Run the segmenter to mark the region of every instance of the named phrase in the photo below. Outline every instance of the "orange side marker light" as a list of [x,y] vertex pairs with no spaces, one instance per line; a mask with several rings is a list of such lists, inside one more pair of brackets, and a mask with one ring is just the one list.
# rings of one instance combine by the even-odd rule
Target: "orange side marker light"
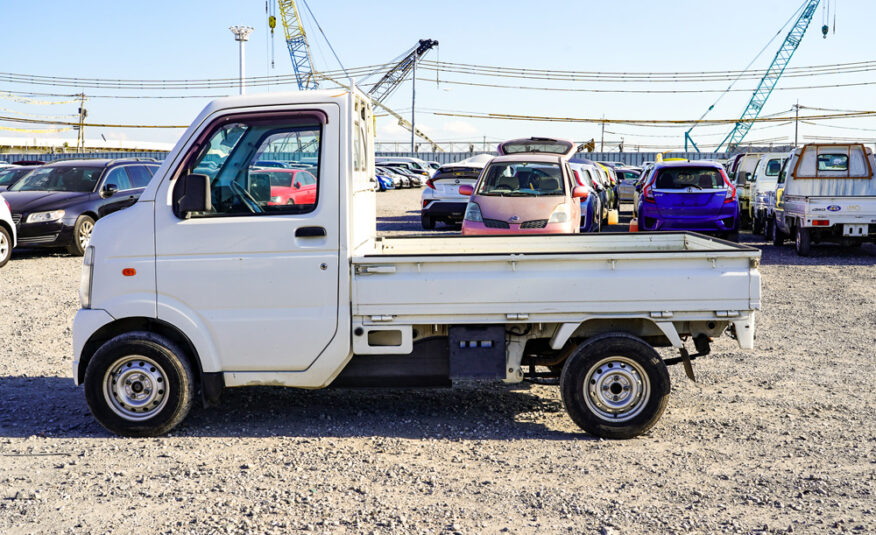
[[123,276],[129,277],[132,276],[136,275],[136,269],[132,268],[124,268],[122,271]]

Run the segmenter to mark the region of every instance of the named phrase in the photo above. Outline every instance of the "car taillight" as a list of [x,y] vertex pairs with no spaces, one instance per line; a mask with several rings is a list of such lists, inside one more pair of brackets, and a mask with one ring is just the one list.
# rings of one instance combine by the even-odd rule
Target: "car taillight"
[[573,174],[578,185],[580,186],[584,186],[583,182],[582,181],[577,170],[573,170]]
[[730,203],[734,201],[736,197],[736,187],[731,182],[724,171],[722,170],[720,171],[727,189],[727,193],[725,195],[724,204]]
[[813,226],[829,226],[830,224],[829,220],[813,220],[812,223]]
[[436,189],[433,182],[433,178],[432,180],[431,178],[426,181],[426,186],[434,190]]
[[653,195],[651,184],[650,181],[643,186],[642,193],[643,198],[645,202],[652,203],[657,203]]

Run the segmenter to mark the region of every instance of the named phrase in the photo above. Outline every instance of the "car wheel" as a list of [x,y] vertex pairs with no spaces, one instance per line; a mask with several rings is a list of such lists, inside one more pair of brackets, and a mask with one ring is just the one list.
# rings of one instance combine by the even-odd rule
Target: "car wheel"
[[421,224],[423,229],[427,230],[431,230],[435,228],[435,222],[433,218],[429,216],[425,215],[421,215]]
[[728,233],[727,234],[726,239],[729,241],[735,242],[739,242],[739,230],[735,230]]
[[782,232],[778,227],[777,221],[774,219],[770,221],[770,237],[774,246],[782,246],[785,239]]
[[106,342],[95,352],[86,369],[84,385],[87,404],[96,420],[109,431],[120,435],[138,437],[161,435],[176,427],[186,416],[191,408],[195,394],[195,379],[191,365],[180,348],[165,338],[150,332],[140,331],[120,335]]
[[763,229],[763,220],[761,217],[755,216],[752,223],[752,230],[753,234],[757,235],[762,233]]
[[566,361],[560,380],[562,400],[569,415],[577,425],[589,433],[599,437],[615,439],[629,439],[643,434],[656,424],[666,407],[670,390],[670,381],[667,368],[657,352],[643,340],[631,335],[619,333],[611,333],[591,338],[578,347]]
[[2,267],[11,259],[13,245],[11,235],[7,229],[3,227],[0,227],[0,267]]
[[81,215],[76,221],[73,231],[73,242],[67,248],[68,252],[75,256],[83,256],[86,249],[90,241],[94,226],[94,219],[86,215]]
[[809,229],[798,226],[795,233],[795,250],[799,256],[807,256],[810,254],[811,242],[811,237]]

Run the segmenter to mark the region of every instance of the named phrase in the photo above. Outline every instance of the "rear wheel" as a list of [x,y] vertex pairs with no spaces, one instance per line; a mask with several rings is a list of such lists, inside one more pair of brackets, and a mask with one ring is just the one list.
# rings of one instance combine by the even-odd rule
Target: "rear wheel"
[[807,256],[810,254],[811,244],[811,237],[809,229],[798,226],[795,233],[795,250],[799,256]]
[[728,233],[727,232],[727,237],[726,239],[733,242],[739,242],[739,230],[735,230]]
[[785,240],[785,236],[779,228],[776,220],[772,219],[770,222],[770,237],[774,246],[782,246]]
[[753,220],[752,226],[752,230],[753,234],[758,235],[763,233],[764,224],[763,219],[756,214]]
[[643,434],[656,424],[666,407],[670,390],[670,380],[666,366],[654,349],[644,341],[632,335],[617,333],[597,336],[580,345],[566,361],[560,380],[562,400],[568,413],[575,423],[589,433],[599,437],[617,439],[629,439]]
[[87,366],[84,384],[87,404],[96,420],[109,431],[121,435],[139,437],[161,435],[171,430],[185,418],[191,408],[195,393],[195,378],[191,365],[180,348],[166,338],[149,332],[139,331],[120,335],[103,344],[95,353]]
[[429,216],[425,215],[421,215],[421,224],[423,228],[427,230],[431,230],[435,228],[435,222],[433,218]]
[[83,256],[86,248],[88,247],[94,227],[95,220],[88,215],[81,215],[76,221],[73,231],[73,242],[67,248],[68,252],[75,256]]
[[12,242],[11,235],[7,229],[3,227],[0,227],[0,267],[2,267],[8,262],[11,257],[13,247]]

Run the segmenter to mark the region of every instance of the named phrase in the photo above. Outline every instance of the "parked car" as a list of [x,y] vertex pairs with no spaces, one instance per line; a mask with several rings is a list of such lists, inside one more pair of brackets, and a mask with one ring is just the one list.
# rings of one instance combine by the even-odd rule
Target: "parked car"
[[0,192],[5,191],[12,186],[22,178],[35,169],[37,167],[31,166],[10,166],[0,170]]
[[523,140],[514,140],[500,144],[499,152],[504,155],[491,159],[481,174],[475,187],[464,185],[459,188],[460,193],[471,195],[463,220],[462,235],[549,233],[579,233],[581,215],[580,200],[588,191],[574,182],[568,160],[576,152],[576,146],[570,141],[543,138],[530,138]]
[[583,171],[583,177],[589,179],[591,185],[599,198],[599,209],[597,212],[599,215],[599,227],[601,231],[602,222],[607,220],[610,208],[611,196],[610,186],[606,175],[602,170],[602,166],[590,160],[581,158],[573,158],[570,162],[581,164]]
[[376,166],[376,169],[385,177],[392,181],[393,189],[399,189],[411,186],[412,175],[401,168],[389,166]]
[[55,247],[66,247],[71,254],[82,256],[88,244],[95,221],[111,213],[133,205],[148,184],[159,164],[145,162],[134,159],[62,160],[38,167],[3,194],[11,208],[12,218],[17,228],[18,246]]
[[428,166],[432,169],[433,169],[433,172],[438,170],[439,169],[441,165],[439,162],[433,161],[427,161]]
[[12,251],[16,244],[16,227],[13,221],[9,203],[0,194],[0,267],[2,267],[8,262],[12,255]]
[[638,170],[630,168],[616,168],[615,172],[618,178],[618,192],[619,202],[630,202],[634,201],[635,195],[635,187],[636,181],[640,178],[641,170]]
[[433,177],[427,180],[421,196],[421,223],[423,228],[428,230],[435,228],[436,222],[440,221],[449,225],[457,225],[461,223],[465,212],[469,197],[458,192],[461,185],[474,186],[485,165],[493,156],[489,154],[479,154],[455,163],[443,165],[438,169]]
[[640,203],[640,196],[644,183],[648,180],[653,169],[656,164],[652,162],[644,165],[639,177],[634,186],[633,213],[636,218],[638,217],[638,207]]
[[591,174],[588,164],[579,163],[572,160],[570,164],[575,182],[580,186],[585,188],[586,194],[580,197],[580,205],[581,217],[579,229],[581,233],[596,232],[601,232],[602,214],[602,207],[599,195],[592,181]]
[[787,158],[787,153],[769,153],[763,155],[759,161],[751,178],[752,185],[751,194],[751,208],[752,230],[753,234],[764,234],[766,227],[766,222],[772,214],[768,208],[767,198],[770,191],[774,191],[777,185],[777,180],[783,164]]
[[[617,202],[616,184],[612,180],[612,178],[607,168],[601,164],[595,163],[596,169],[602,180],[603,186],[605,188],[606,198],[606,206],[607,210],[611,210],[615,209]],[[606,218],[608,217],[606,213]]]
[[429,178],[433,175],[434,169],[426,162],[417,158],[395,157],[382,157],[375,159],[376,164],[383,166],[389,165],[406,167],[410,171]]
[[378,191],[385,191],[391,189],[395,189],[395,186],[391,177],[383,172],[380,168],[375,168],[375,179],[376,187]]
[[739,209],[735,185],[731,183],[720,163],[705,161],[679,162],[662,162],[655,165],[649,177],[642,187],[638,209],[638,228],[643,231],[687,230],[717,234],[738,242],[739,222]]
[[261,176],[267,178],[270,184],[270,200],[266,203],[270,206],[285,205],[312,205],[316,203],[317,189],[317,181],[315,176],[308,171],[297,169],[269,168],[265,169],[255,169],[250,172],[251,180],[258,180]]
[[741,228],[751,228],[751,205],[752,179],[757,165],[764,153],[744,153],[736,156],[733,166],[733,174],[729,175],[732,181],[736,185],[738,198],[740,206],[740,224]]
[[862,144],[808,144],[791,152],[777,180],[775,216],[770,231],[775,245],[781,245],[787,236],[794,236],[796,252],[803,257],[810,254],[811,245],[824,241],[833,242],[846,246],[858,246],[865,242],[876,242],[876,161],[871,150]]

